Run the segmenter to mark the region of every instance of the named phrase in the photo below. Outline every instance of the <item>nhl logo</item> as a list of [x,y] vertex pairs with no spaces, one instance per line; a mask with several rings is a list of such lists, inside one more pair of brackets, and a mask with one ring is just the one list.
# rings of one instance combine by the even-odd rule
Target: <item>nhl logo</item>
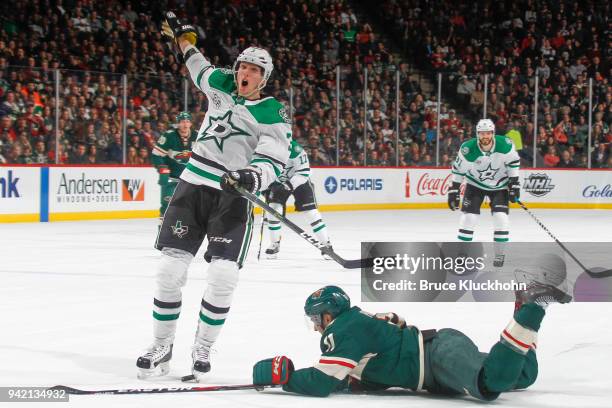
[[538,197],[544,196],[554,189],[555,185],[552,184],[552,180],[547,174],[543,173],[531,173],[529,177],[524,180],[523,189],[533,196]]

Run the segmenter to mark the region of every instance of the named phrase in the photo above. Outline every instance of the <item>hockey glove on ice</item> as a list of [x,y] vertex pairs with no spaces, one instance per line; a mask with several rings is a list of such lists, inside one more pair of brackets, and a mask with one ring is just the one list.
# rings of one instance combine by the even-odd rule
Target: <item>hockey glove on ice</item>
[[286,384],[289,380],[290,376],[294,370],[293,362],[287,356],[276,356],[276,357],[258,361],[253,367],[253,384],[258,385],[265,385]]
[[509,180],[509,186],[508,184],[509,192],[509,201],[513,203],[518,201],[520,197],[520,184],[518,180],[518,177],[511,177]]
[[223,174],[220,183],[222,190],[239,195],[238,191],[235,188],[235,186],[240,186],[252,194],[256,194],[261,187],[261,176],[255,167],[233,171]]
[[284,183],[276,182],[272,183],[269,188],[270,191],[268,197],[270,203],[276,203],[284,205],[290,196],[293,192],[293,187],[288,181]]
[[460,190],[460,183],[456,182],[453,182],[449,190],[448,191],[448,204],[449,208],[453,211],[459,209],[460,203],[459,188]]

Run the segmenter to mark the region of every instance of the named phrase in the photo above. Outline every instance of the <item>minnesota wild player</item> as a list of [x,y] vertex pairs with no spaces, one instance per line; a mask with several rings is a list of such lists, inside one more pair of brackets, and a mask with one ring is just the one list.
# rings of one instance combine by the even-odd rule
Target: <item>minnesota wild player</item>
[[287,356],[279,356],[257,362],[253,368],[253,383],[259,385],[283,384],[283,390],[305,395],[324,397],[335,391],[346,389],[353,391],[380,391],[394,386],[444,395],[469,395],[480,400],[494,400],[503,392],[527,387],[535,382],[538,370],[536,355],[537,334],[549,302],[569,303],[571,297],[550,284],[531,281],[525,291],[517,292],[514,317],[502,332],[499,340],[488,353],[480,352],[474,343],[463,333],[454,329],[422,330],[406,324],[405,320],[394,313],[371,314],[351,305],[348,295],[338,286],[326,286],[316,291],[307,298],[304,308],[306,314],[322,337],[320,343],[322,354],[314,367],[295,370],[292,362]]
[[248,47],[239,54],[232,69],[216,69],[196,47],[197,33],[193,25],[181,23],[173,12],[166,12],[162,32],[182,56],[195,86],[207,96],[209,105],[191,154],[165,213],[156,244],[161,253],[156,275],[156,288],[153,301],[153,342],[146,352],[137,359],[138,377],[143,378],[168,374],[177,323],[182,307],[182,287],[186,284],[188,267],[205,239],[209,241],[203,258],[210,264],[206,273],[207,282],[197,320],[197,329],[192,350],[192,373],[197,381],[202,381],[210,369],[210,348],[217,339],[229,313],[234,292],[239,280],[239,270],[245,261],[251,240],[253,219],[252,205],[236,191],[237,185],[253,194],[268,187],[282,172],[289,156],[289,146],[292,136],[290,120],[282,104],[273,97],[263,97],[262,92],[273,70],[273,64],[269,53],[262,48]]
[[152,164],[157,168],[159,175],[159,183],[161,190],[160,225],[169,202],[178,184],[179,178],[183,170],[191,155],[192,144],[196,141],[197,132],[191,129],[192,125],[192,115],[188,112],[181,112],[176,117],[177,128],[168,130],[160,136],[152,152]]
[[452,166],[452,185],[448,192],[448,205],[452,211],[458,209],[460,200],[459,193],[460,186],[465,177],[467,181],[461,209],[462,213],[458,233],[458,239],[464,241],[472,241],[475,228],[483,201],[485,196],[489,198],[494,227],[495,267],[502,267],[504,263],[504,244],[509,241],[509,201],[514,202],[520,198],[519,170],[520,159],[511,140],[505,136],[495,135],[495,124],[489,119],[481,119],[476,126],[477,137],[463,143]]
[[[303,214],[310,225],[317,240],[331,247],[330,241],[326,226],[318,209],[313,186],[310,180],[310,167],[308,156],[300,144],[292,139],[289,159],[285,168],[278,180],[271,184],[266,194],[268,203],[279,213],[284,214],[287,200],[293,194],[295,201],[295,210]],[[267,258],[275,259],[280,251],[281,231],[281,223],[270,214],[268,222],[268,227],[271,242],[269,247],[265,252]]]

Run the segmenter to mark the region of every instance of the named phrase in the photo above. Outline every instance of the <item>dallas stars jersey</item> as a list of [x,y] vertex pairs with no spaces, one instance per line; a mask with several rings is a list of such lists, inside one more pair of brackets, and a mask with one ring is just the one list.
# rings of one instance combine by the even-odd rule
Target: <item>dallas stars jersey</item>
[[308,156],[302,147],[297,142],[293,141],[290,147],[291,148],[288,162],[279,179],[282,182],[289,181],[294,189],[308,181],[310,174],[310,170]]
[[186,61],[193,83],[208,96],[209,106],[192,151],[192,155],[180,178],[195,185],[206,185],[220,190],[220,177],[228,171],[241,169],[250,166],[261,169],[262,191],[281,175],[289,155],[289,145],[291,138],[291,123],[283,105],[274,98],[269,97],[254,101],[247,100],[237,95],[233,71],[216,68],[192,45],[188,50],[196,50]]
[[348,376],[355,378],[369,389],[383,389],[394,386],[406,388],[420,389],[423,383],[424,369],[423,342],[419,330],[412,326],[402,329],[390,323],[378,319],[357,307],[352,307],[349,311],[342,313],[326,327],[321,339],[320,346],[323,353],[314,367],[297,370],[291,375],[288,383],[283,386],[284,390],[313,396],[326,396],[331,392],[343,386],[343,380]]
[[174,178],[178,178],[183,170],[191,155],[192,144],[196,141],[197,132],[191,130],[188,138],[183,139],[176,129],[170,129],[160,136],[152,152],[152,162],[154,166],[158,168],[162,165],[168,166],[170,173],[170,177]]
[[493,191],[500,190],[506,188],[510,177],[518,177],[519,173],[519,169],[520,159],[511,140],[505,136],[495,135],[492,142],[493,146],[489,152],[482,151],[479,146],[477,138],[471,139],[463,143],[452,167],[453,178],[453,182],[462,182],[465,176],[467,183],[484,190]]

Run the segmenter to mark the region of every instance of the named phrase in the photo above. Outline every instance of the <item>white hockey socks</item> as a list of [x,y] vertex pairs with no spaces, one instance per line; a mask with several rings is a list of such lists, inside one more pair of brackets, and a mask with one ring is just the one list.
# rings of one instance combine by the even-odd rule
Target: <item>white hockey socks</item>
[[173,343],[176,330],[176,324],[180,314],[182,298],[181,289],[186,283],[187,279],[187,270],[193,258],[192,254],[182,250],[170,248],[164,248],[161,254],[161,258],[158,267],[156,277],[157,286],[154,294],[153,323],[154,341],[158,344],[169,344]]
[[509,218],[507,213],[501,212],[493,212],[494,236],[494,249],[496,255],[503,255],[505,251],[506,244],[509,240]]
[[235,261],[231,261],[222,259],[213,259],[208,269],[207,281],[208,285],[202,300],[195,343],[210,347],[216,340],[229,313],[234,291],[238,283],[239,271],[238,265]]
[[[273,216],[269,214],[266,214],[266,217],[268,217],[268,227],[270,238],[271,243],[276,243],[280,241],[281,237],[281,223]],[[283,206],[278,203],[270,203],[270,207],[271,207],[279,213],[282,214],[283,210]]]
[[462,241],[472,241],[473,239],[474,230],[478,220],[478,214],[462,213],[461,216],[459,225],[458,236],[457,238]]
[[316,239],[322,243],[329,243],[329,237],[326,225],[323,221],[320,213],[317,209],[313,209],[302,212],[308,223],[309,222]]

